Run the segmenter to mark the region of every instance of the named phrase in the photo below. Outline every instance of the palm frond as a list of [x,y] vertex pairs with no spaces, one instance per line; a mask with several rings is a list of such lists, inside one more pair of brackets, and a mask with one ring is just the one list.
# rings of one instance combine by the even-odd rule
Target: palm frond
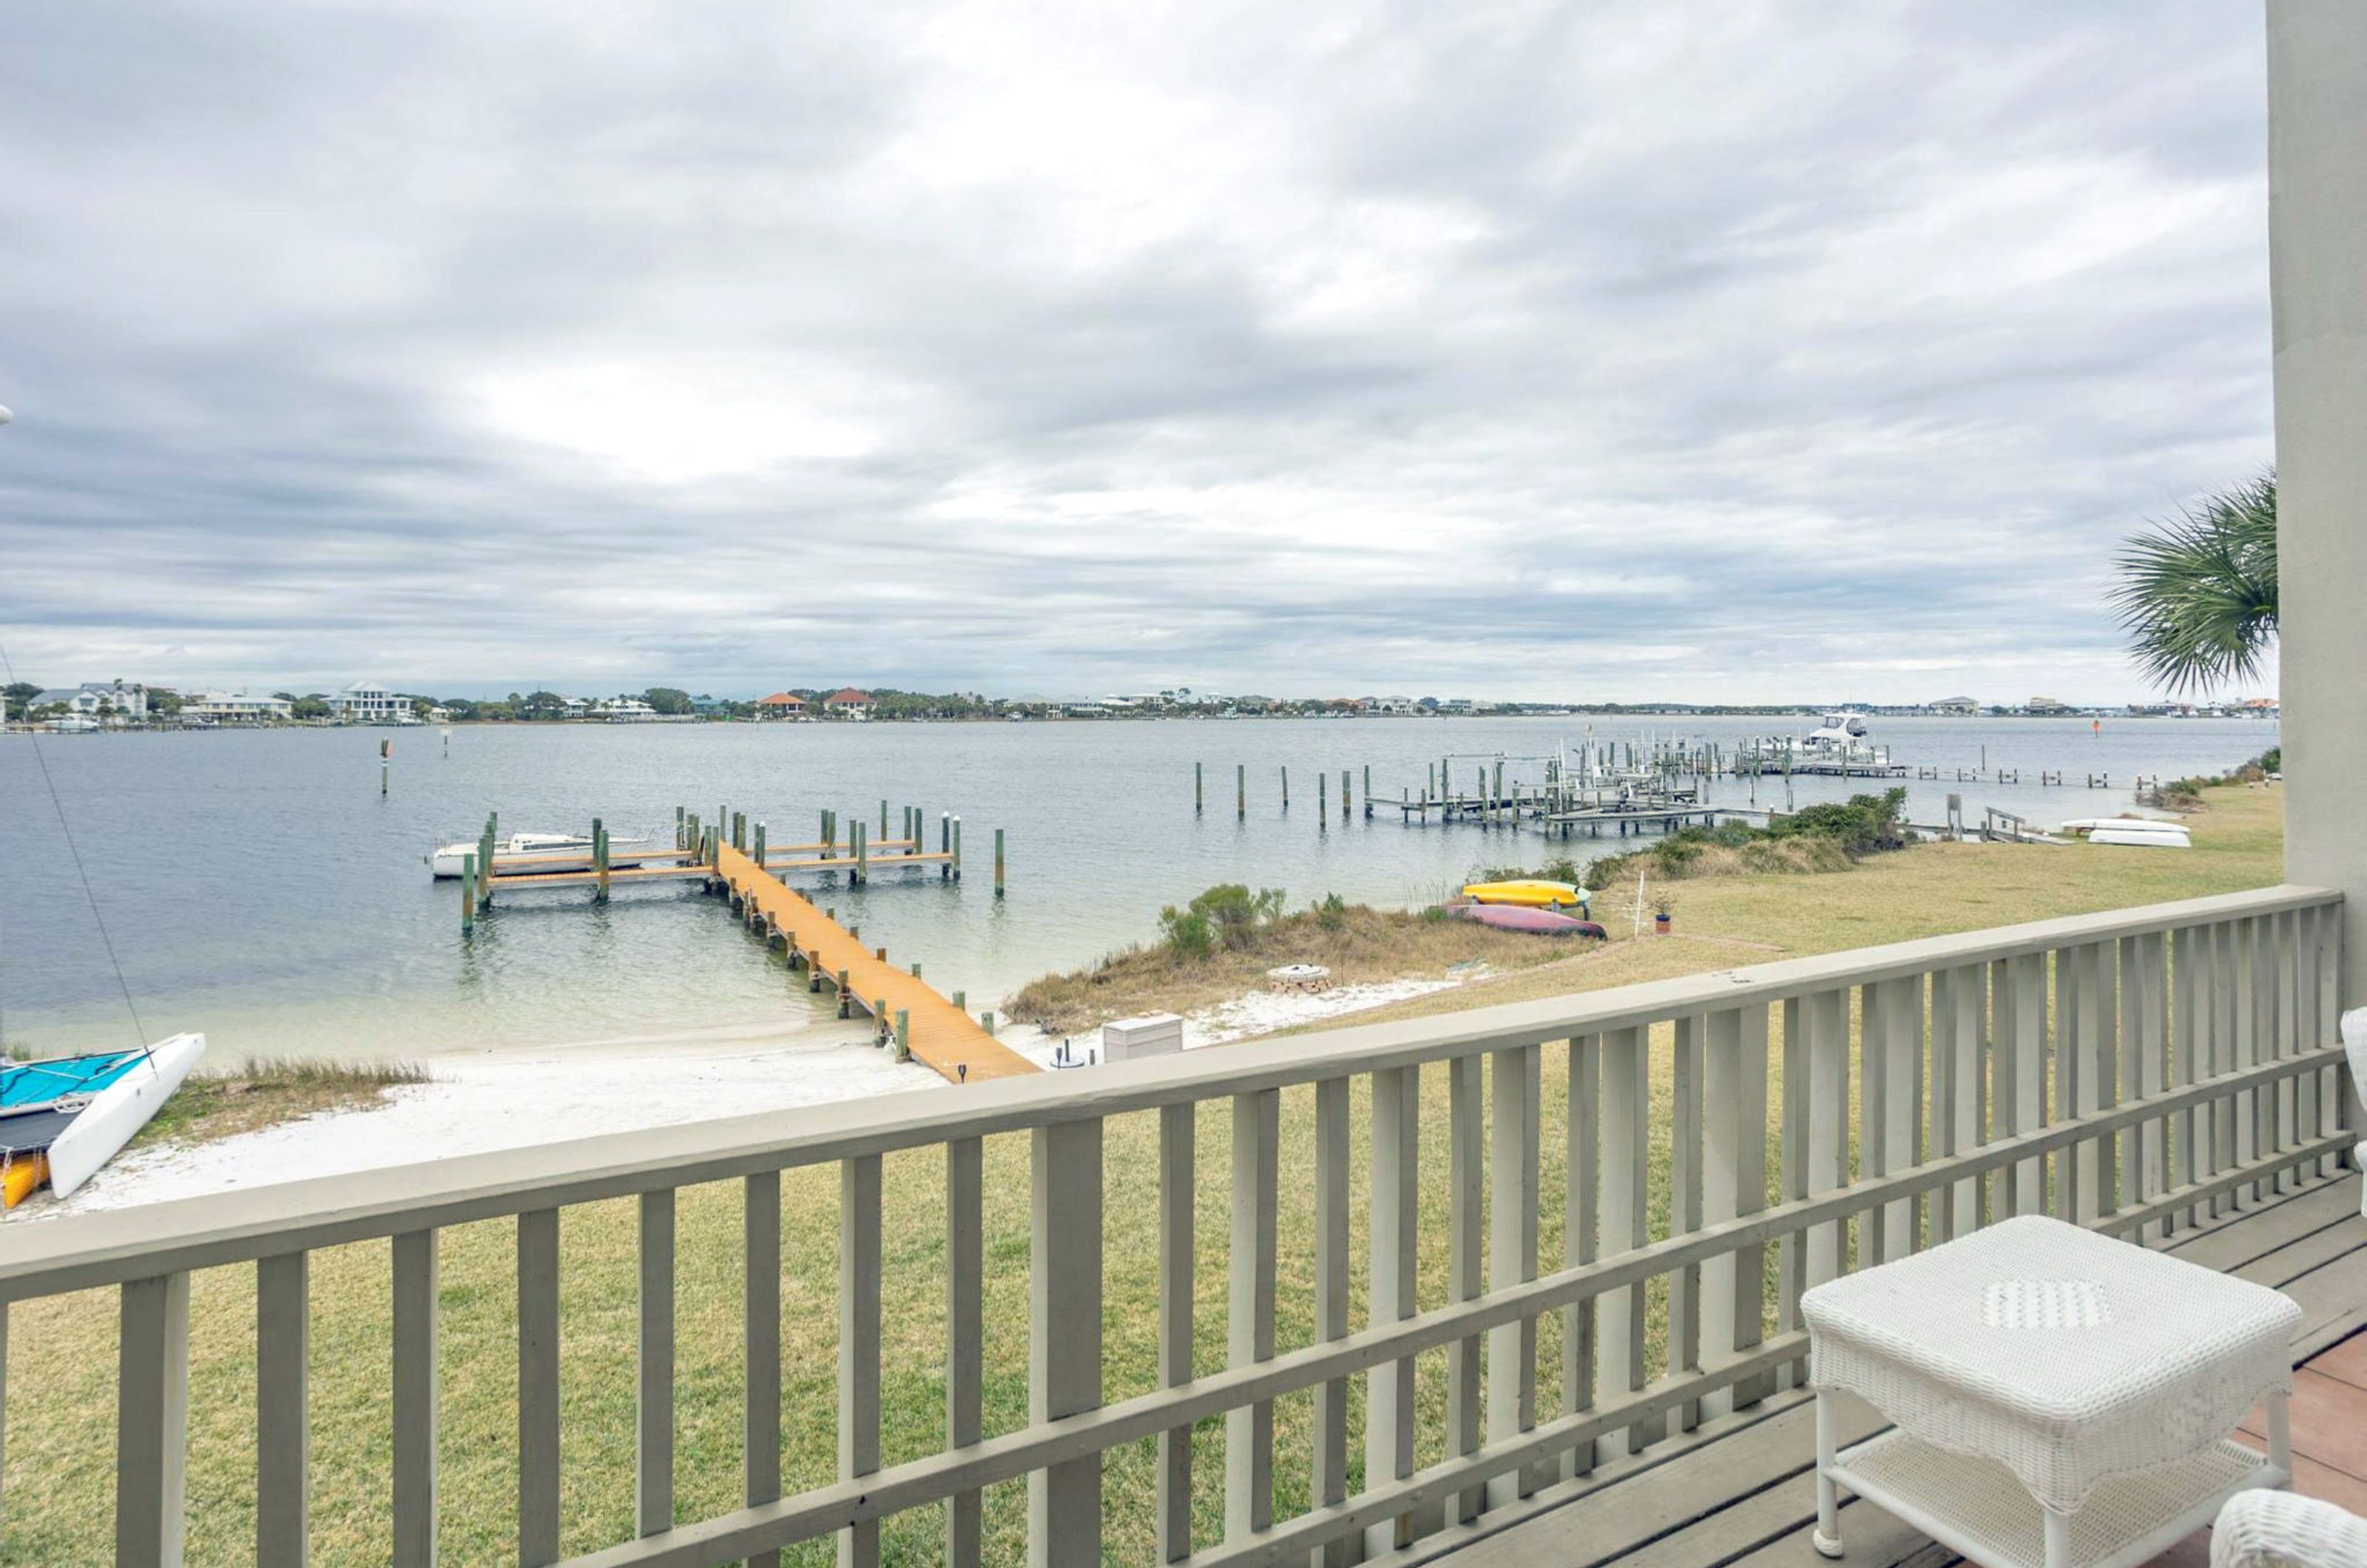
[[2116,562],[2120,581],[2111,598],[2131,639],[2131,653],[2151,680],[2173,692],[2207,689],[2259,675],[2263,657],[2275,641],[2278,625],[2275,477],[2272,470],[2127,540]]

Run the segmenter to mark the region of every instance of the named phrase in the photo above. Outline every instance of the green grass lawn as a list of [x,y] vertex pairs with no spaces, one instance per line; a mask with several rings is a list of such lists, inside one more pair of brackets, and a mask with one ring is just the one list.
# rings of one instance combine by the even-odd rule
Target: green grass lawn
[[[2261,886],[2280,879],[2280,804],[2273,791],[2220,790],[2194,826],[2193,852],[1964,845],[1922,847],[1832,874],[1742,876],[1686,882],[1678,888],[1679,938],[1633,941],[1390,1010],[1418,1014],[2028,919]],[[111,1527],[116,1298],[107,1291],[17,1305],[10,1321],[5,1493],[0,1493],[0,1563],[80,1563],[103,1560]],[[442,1267],[442,1546],[447,1562],[505,1562],[514,1551],[516,1386],[513,1224],[501,1221],[446,1232]],[[331,1248],[313,1258],[312,1391],[314,1561],[327,1566],[384,1562],[389,1553],[389,1246]],[[563,1220],[564,1548],[579,1553],[630,1536],[634,1469],[634,1206],[620,1201],[567,1211]],[[740,1476],[739,1185],[685,1189],[679,1209],[677,1512],[686,1521],[736,1506]],[[203,1273],[193,1285],[188,1562],[242,1563],[252,1557],[255,1319],[251,1269]],[[890,1464],[941,1447],[945,1276],[941,1156],[925,1150],[886,1160],[883,1448]],[[785,1478],[792,1492],[834,1475],[837,1174],[827,1168],[788,1173],[784,1194]],[[1137,1114],[1109,1123],[1105,1217],[1105,1398],[1145,1393],[1155,1384],[1156,1117]],[[987,1144],[986,1423],[991,1433],[1025,1425],[1029,1151],[1014,1135]],[[1312,1090],[1284,1096],[1277,1342],[1285,1350],[1309,1343],[1312,1326]],[[1200,1113],[1195,1359],[1203,1371],[1223,1364],[1229,1108],[1217,1101]],[[1446,1302],[1446,1074],[1424,1073],[1421,1307]],[[1104,1488],[1108,1557],[1151,1559],[1152,1450],[1147,1443],[1110,1455]],[[1541,1244],[1549,1265],[1561,1245],[1566,1056],[1549,1047],[1545,1066]],[[1311,1400],[1303,1394],[1277,1404],[1276,1517],[1307,1507]],[[1213,1422],[1198,1434],[1195,1521],[1203,1544],[1221,1534],[1221,1433]],[[1025,1484],[990,1492],[986,1515],[990,1560],[1023,1560]],[[1362,1325],[1366,1084],[1356,1083],[1351,1319]],[[889,1521],[883,1548],[898,1562],[937,1559],[941,1522],[934,1508]],[[1421,1359],[1421,1463],[1443,1454],[1444,1355]],[[1559,1318],[1547,1316],[1539,1330],[1540,1389],[1558,1388]],[[1361,1384],[1351,1383],[1351,1488],[1361,1469]],[[1666,1167],[1666,1088],[1657,1094],[1655,1167]],[[818,1541],[796,1558],[819,1566],[832,1549]]]

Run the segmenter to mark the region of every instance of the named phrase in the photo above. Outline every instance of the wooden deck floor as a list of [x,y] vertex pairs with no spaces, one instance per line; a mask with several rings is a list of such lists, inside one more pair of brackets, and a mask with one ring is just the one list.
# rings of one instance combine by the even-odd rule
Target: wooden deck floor
[[[1805,1389],[1775,1394],[1755,1412],[1706,1424],[1695,1432],[1540,1495],[1538,1511],[1500,1527],[1434,1538],[1453,1568],[1832,1568],[1808,1543],[1815,1511],[1813,1409]],[[2282,1290],[2304,1306],[2305,1325],[2294,1343],[2298,1379],[2292,1414],[2297,1490],[2367,1514],[2367,1219],[2360,1213],[2361,1176],[2346,1168],[2340,1175],[2175,1238],[2168,1250],[2189,1260]],[[1842,1520],[1847,1568],[1942,1568],[1956,1557],[1866,1502],[1845,1500]],[[2209,1557],[2204,1530],[2157,1560],[2160,1568],[2203,1568]],[[1872,1435],[1885,1424],[1861,1404],[1840,1434],[1844,1446]]]

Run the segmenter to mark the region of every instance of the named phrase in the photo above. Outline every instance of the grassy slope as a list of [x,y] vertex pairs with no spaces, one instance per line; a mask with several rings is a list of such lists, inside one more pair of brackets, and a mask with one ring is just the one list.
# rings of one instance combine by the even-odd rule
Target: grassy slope
[[[2279,879],[2279,806],[2269,794],[2222,792],[2187,854],[2085,848],[1931,847],[1830,875],[1686,883],[1677,919],[1696,940],[1646,940],[1393,1010],[1409,1014],[1733,964],[1803,953],[2261,885]],[[14,1308],[1,1562],[82,1562],[101,1557],[110,1506],[116,1305],[110,1292]],[[447,1562],[503,1561],[514,1541],[515,1393],[514,1225],[503,1221],[447,1231],[442,1254],[443,1546]],[[317,1254],[313,1272],[314,1562],[326,1565],[383,1562],[388,1497],[388,1246],[379,1242]],[[565,1543],[573,1553],[629,1537],[633,1484],[634,1212],[627,1202],[569,1210],[564,1224]],[[738,1187],[684,1191],[679,1239],[677,1509],[685,1520],[734,1506],[739,1474]],[[192,1564],[241,1562],[252,1556],[254,1310],[250,1269],[201,1274],[193,1288],[189,1554]],[[886,1162],[885,1448],[888,1463],[935,1451],[941,1436],[944,1266],[940,1160],[917,1153]],[[825,1169],[788,1173],[785,1199],[786,1477],[791,1490],[827,1480],[834,1465],[836,1174]],[[1133,1116],[1110,1123],[1107,1157],[1106,1398],[1145,1392],[1155,1380],[1155,1119]],[[1025,1423],[1028,1152],[1023,1137],[988,1142],[987,1427],[1000,1432]],[[1285,1350],[1311,1338],[1311,1096],[1285,1095],[1277,1339]],[[1199,1116],[1196,1364],[1205,1371],[1223,1363],[1229,1108],[1218,1102]],[[1443,1073],[1424,1075],[1421,1306],[1445,1303],[1445,1086]],[[1111,1455],[1104,1491],[1110,1556],[1150,1560],[1152,1472],[1147,1444]],[[1541,1235],[1551,1258],[1562,1230],[1564,1061],[1546,1053]],[[1276,1517],[1306,1507],[1309,1398],[1277,1403]],[[1200,1432],[1194,1513],[1201,1543],[1220,1535],[1221,1436],[1212,1424]],[[990,1560],[1022,1560],[1025,1486],[1011,1483],[988,1495]],[[926,1511],[889,1521],[884,1545],[895,1562],[934,1561],[941,1525]],[[1421,1360],[1422,1463],[1439,1458],[1445,1379],[1442,1356]],[[1558,1386],[1558,1315],[1540,1322],[1541,1389]],[[1353,1183],[1352,1279],[1364,1279],[1363,1182]],[[1365,1168],[1365,1086],[1355,1086],[1353,1169]],[[1361,1382],[1351,1383],[1352,1478],[1361,1462]],[[832,1559],[827,1541],[797,1554],[816,1568]],[[1665,1160],[1666,1099],[1654,1119]]]

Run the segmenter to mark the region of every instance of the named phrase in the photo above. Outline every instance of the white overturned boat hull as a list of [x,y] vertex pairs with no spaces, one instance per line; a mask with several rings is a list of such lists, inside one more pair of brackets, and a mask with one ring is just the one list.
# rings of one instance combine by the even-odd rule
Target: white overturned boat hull
[[[515,871],[557,872],[587,871],[593,868],[589,843],[544,847],[520,844],[515,840],[497,844],[495,874],[502,874],[499,862],[513,857],[526,857],[534,863],[512,868]],[[475,841],[440,846],[428,858],[433,878],[456,880],[463,874],[465,858],[478,852]],[[612,870],[632,869],[643,863],[641,857],[627,852],[637,850],[647,852],[650,840],[644,838],[610,839]]]
[[147,1059],[99,1091],[48,1148],[49,1185],[57,1197],[68,1196],[104,1166],[153,1115],[180,1085],[207,1049],[203,1033],[182,1033],[158,1043],[150,1049]]
[[2182,829],[2171,832],[2107,828],[2098,828],[2088,833],[2089,841],[2093,844],[2179,849],[2191,849],[2191,837]]

